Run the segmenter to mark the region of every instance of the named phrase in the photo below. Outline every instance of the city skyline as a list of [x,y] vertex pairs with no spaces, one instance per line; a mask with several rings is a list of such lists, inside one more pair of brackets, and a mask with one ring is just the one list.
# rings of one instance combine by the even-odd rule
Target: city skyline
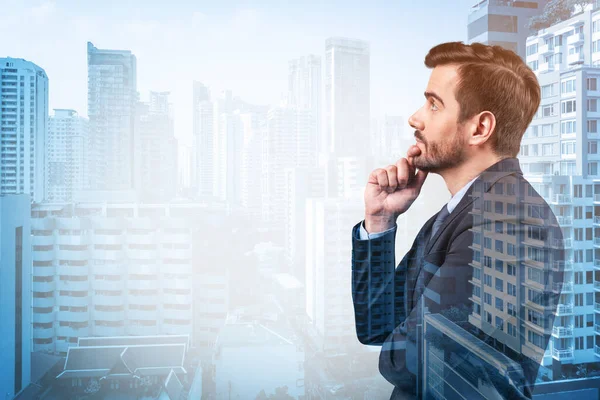
[[[312,54],[325,58],[325,40],[330,37],[348,37],[369,42],[371,49],[371,115],[378,118],[388,115],[409,115],[422,103],[421,89],[426,82],[429,72],[422,62],[427,51],[435,44],[450,40],[466,40],[467,12],[474,2],[461,0],[450,5],[439,0],[432,8],[403,4],[384,9],[383,4],[364,10],[351,3],[339,3],[330,5],[308,4],[302,7],[290,5],[286,8],[250,7],[244,4],[224,3],[219,6],[202,5],[196,9],[183,3],[158,13],[157,2],[144,3],[144,8],[125,18],[97,9],[93,4],[83,5],[71,1],[35,2],[30,7],[13,3],[5,6],[7,12],[0,17],[0,37],[7,38],[14,27],[24,20],[36,21],[36,29],[0,43],[6,55],[33,61],[46,70],[51,86],[49,108],[73,109],[81,116],[88,116],[87,103],[86,42],[90,41],[100,48],[130,50],[138,58],[138,90],[143,101],[149,91],[171,91],[174,108],[175,136],[191,144],[193,115],[191,109],[192,81],[202,81],[214,95],[226,90],[253,104],[277,106],[287,95],[288,61]],[[416,27],[413,21],[423,21],[436,20],[435,31],[425,24]],[[414,55],[414,62],[406,63],[406,54]]]

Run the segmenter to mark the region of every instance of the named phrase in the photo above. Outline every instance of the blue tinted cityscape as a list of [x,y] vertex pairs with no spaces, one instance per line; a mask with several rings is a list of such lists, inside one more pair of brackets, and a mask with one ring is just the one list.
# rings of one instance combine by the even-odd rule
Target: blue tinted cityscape
[[[429,73],[422,60],[431,46],[450,40],[498,45],[517,53],[536,75],[541,89],[541,105],[522,139],[518,162],[529,187],[502,181],[468,212],[482,227],[471,232],[473,257],[456,276],[455,293],[467,307],[444,308],[436,298],[448,281],[437,275],[414,306],[420,314],[406,317],[419,326],[414,372],[420,399],[522,398],[514,390],[523,374],[536,383],[529,399],[600,399],[600,130],[600,3],[595,1],[535,0],[432,1],[430,5],[367,3],[268,5],[235,12],[236,6],[138,3],[131,15],[109,12],[114,2],[84,6],[70,0],[29,4],[0,0],[0,321],[0,399],[205,399],[387,399],[398,384],[385,373],[385,336],[398,328],[383,316],[403,314],[393,289],[379,298],[355,284],[357,266],[366,251],[389,250],[377,263],[398,265],[424,224],[451,197],[442,180],[432,176],[409,211],[399,217],[394,235],[365,241],[352,230],[365,216],[364,191],[370,171],[403,158],[415,139],[407,120],[421,102]],[[33,44],[44,32],[17,33],[29,24],[43,26],[50,21],[61,32],[54,46],[60,57],[52,57],[52,47]],[[307,37],[297,48],[274,31],[289,25],[289,37]],[[190,38],[189,29],[176,23],[183,15],[204,33]],[[369,271],[369,284],[387,279],[385,273]],[[116,25],[132,27],[122,35],[105,22],[113,17]],[[523,226],[511,226],[502,215],[521,218]],[[168,46],[187,51],[175,59]],[[233,41],[245,54],[233,56]],[[260,52],[262,39],[272,48]]]

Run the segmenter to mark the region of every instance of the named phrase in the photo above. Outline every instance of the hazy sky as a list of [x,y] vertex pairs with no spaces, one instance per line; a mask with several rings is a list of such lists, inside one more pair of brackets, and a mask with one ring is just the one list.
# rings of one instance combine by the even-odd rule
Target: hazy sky
[[254,104],[278,104],[287,89],[288,60],[312,53],[324,57],[325,39],[336,35],[370,41],[371,50],[371,94],[372,116],[379,117],[385,114],[401,115],[406,118],[424,102],[423,94],[430,72],[423,64],[424,56],[433,45],[447,41],[466,41],[468,10],[477,0],[433,0],[422,2],[404,0],[388,1],[263,1],[160,1],[70,0],[46,1],[0,0],[0,55],[26,59],[45,69],[50,81],[50,108],[71,108],[87,116],[87,77],[86,44],[89,40],[100,49],[130,49],[137,57],[138,88],[142,100],[147,99],[149,90],[170,91],[175,113],[176,136],[183,138],[191,134],[192,120],[191,110],[192,80],[198,80],[210,87],[213,95],[230,88],[234,95]]

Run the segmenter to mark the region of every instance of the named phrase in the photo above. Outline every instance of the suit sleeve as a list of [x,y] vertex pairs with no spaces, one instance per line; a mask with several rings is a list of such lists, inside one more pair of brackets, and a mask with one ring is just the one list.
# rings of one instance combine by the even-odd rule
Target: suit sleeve
[[400,322],[404,321],[404,302],[403,295],[405,279],[405,268],[402,267],[403,262],[396,269],[395,262],[395,239],[396,231],[395,227],[387,231],[371,235],[369,240],[360,240],[360,223],[354,226],[352,234],[352,290],[357,336],[360,342],[367,345],[382,345],[386,338]]

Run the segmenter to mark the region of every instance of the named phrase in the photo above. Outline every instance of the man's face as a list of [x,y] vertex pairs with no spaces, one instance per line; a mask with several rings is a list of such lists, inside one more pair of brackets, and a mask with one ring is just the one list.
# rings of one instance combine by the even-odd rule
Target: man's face
[[424,105],[409,118],[409,125],[415,129],[414,137],[417,141],[417,145],[421,150],[421,154],[414,157],[413,162],[415,167],[421,170],[431,172],[439,172],[459,165],[466,159],[466,138],[463,126],[457,123],[460,109],[454,95],[454,91],[459,77],[456,65],[436,66],[432,72],[425,93],[426,100]]

